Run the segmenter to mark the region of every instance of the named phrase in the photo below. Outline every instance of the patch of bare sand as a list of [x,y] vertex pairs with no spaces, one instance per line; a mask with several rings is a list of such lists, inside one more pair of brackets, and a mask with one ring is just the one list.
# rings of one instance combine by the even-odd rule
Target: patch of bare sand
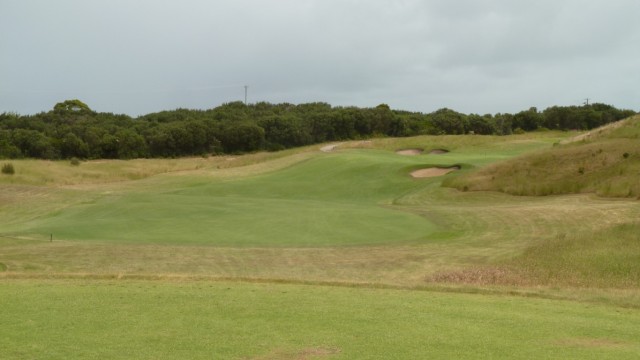
[[401,149],[396,151],[396,154],[407,156],[416,156],[422,154],[424,150],[419,148],[414,148],[412,149]]
[[460,169],[460,167],[458,166],[451,167],[445,168],[436,167],[421,169],[411,172],[411,176],[415,178],[421,178],[436,177],[445,175],[449,173]]
[[325,152],[330,152],[335,150],[340,144],[329,144],[331,145],[327,145],[320,148],[320,151]]
[[259,360],[283,360],[281,359],[290,360],[300,360],[315,359],[321,357],[325,357],[340,353],[340,349],[332,348],[316,347],[318,348],[310,348],[304,349],[296,352],[292,352],[275,351],[271,353],[264,356],[256,357],[250,359]]

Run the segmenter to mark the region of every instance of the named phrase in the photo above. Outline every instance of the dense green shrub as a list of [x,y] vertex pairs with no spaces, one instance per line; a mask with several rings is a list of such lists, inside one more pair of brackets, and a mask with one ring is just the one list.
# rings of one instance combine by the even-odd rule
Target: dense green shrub
[[15,169],[12,163],[5,163],[2,167],[1,171],[3,174],[12,175],[15,173]]
[[0,158],[85,159],[109,158],[120,159],[195,156],[203,154],[239,153],[268,150],[273,151],[324,142],[360,139],[385,136],[403,136],[453,134],[505,135],[540,129],[588,129],[634,115],[634,111],[622,110],[603,104],[549,108],[541,112],[536,107],[514,114],[466,114],[445,108],[428,113],[393,110],[385,103],[372,108],[334,107],[325,103],[283,104],[231,102],[208,110],[179,109],[149,114],[134,118],[127,115],[95,112],[80,100],[68,100],[55,105],[53,110],[27,116],[10,113],[0,113]]

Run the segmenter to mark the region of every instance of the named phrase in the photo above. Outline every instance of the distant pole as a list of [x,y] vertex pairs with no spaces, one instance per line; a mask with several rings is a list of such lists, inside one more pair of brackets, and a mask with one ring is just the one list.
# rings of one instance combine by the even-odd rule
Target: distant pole
[[246,85],[244,86],[245,94],[245,105],[247,105],[247,97],[248,89],[248,85]]
[[52,242],[53,236],[54,235],[50,234],[50,242]]
[[591,99],[587,98],[586,97],[584,105],[588,106],[589,104],[589,100]]

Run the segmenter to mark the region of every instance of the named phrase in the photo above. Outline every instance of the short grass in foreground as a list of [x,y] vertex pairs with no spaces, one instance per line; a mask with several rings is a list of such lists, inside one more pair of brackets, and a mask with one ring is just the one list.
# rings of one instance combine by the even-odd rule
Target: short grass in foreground
[[475,359],[480,358],[538,359],[547,358],[610,359],[636,359],[640,353],[639,310],[614,308],[572,302],[499,296],[358,288],[213,282],[59,281],[9,280],[1,284],[0,311],[0,351],[4,358],[37,358],[60,359],[78,358],[143,359],[172,358],[207,359],[403,359],[436,358]]

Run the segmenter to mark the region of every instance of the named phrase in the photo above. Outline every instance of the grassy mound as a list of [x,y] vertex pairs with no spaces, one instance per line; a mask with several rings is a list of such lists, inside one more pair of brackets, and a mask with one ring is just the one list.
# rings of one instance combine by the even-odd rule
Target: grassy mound
[[595,130],[587,136],[581,136],[578,141],[558,144],[552,148],[515,158],[488,166],[477,171],[448,181],[443,185],[454,187],[461,190],[478,190],[499,191],[515,195],[545,195],[579,193],[595,193],[601,196],[616,197],[640,197],[640,133],[640,115],[623,121],[617,126],[610,126],[605,129]]

